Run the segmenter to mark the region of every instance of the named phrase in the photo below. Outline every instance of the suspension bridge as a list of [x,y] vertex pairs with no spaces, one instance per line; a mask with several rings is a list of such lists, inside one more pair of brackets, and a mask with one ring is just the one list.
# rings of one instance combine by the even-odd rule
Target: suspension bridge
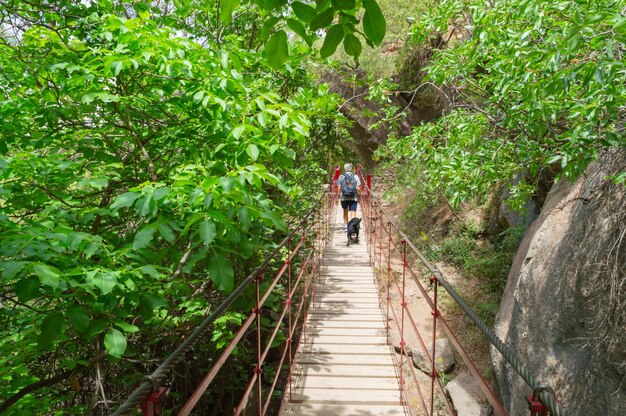
[[[458,415],[436,368],[436,340],[446,336],[497,416],[509,416],[451,329],[438,306],[438,287],[444,289],[528,385],[527,398],[530,416],[564,416],[565,412],[551,388],[538,382],[517,357],[491,330],[449,284],[442,273],[432,265],[386,215],[380,204],[370,193],[370,179],[360,176],[366,185],[359,202],[359,215],[362,219],[359,244],[346,245],[347,237],[332,187],[319,200],[315,206],[263,262],[185,340],[158,368],[145,378],[113,415],[133,414],[138,410],[148,416],[161,414],[173,368],[181,362],[197,341],[211,330],[213,324],[247,288],[253,287],[256,294],[256,305],[181,409],[166,409],[169,413],[181,416],[211,414],[203,405],[203,399],[236,349],[252,344],[254,360],[247,383],[236,406],[224,414],[247,415],[345,416],[350,415],[413,416]],[[430,334],[421,332],[416,322],[424,317],[413,316],[407,305],[406,284],[409,279],[415,283],[429,308],[432,322]],[[417,340],[430,367],[429,382],[420,381],[408,353],[406,339],[409,335]],[[261,317],[269,297],[278,294],[282,298],[280,315],[269,332],[261,325]],[[285,335],[277,362],[269,363],[267,358],[280,333]],[[394,307],[390,292],[399,293],[400,299]],[[391,333],[400,341],[395,347],[390,344]]]
[[337,210],[329,248],[325,253],[321,266],[320,278],[316,285],[315,295],[310,308],[306,325],[306,336],[300,343],[294,362],[291,385],[283,403],[281,415],[401,415],[406,415],[401,396],[399,380],[392,350],[387,341],[387,322],[381,310],[378,289],[366,244],[368,232],[366,226],[362,230],[360,244],[347,245],[347,236],[342,227],[341,213]]

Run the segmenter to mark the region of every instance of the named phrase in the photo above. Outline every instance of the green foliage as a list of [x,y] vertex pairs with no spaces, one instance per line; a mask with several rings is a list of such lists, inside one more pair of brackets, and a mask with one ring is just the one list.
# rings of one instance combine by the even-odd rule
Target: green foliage
[[452,236],[447,238],[442,242],[437,251],[439,255],[443,256],[450,263],[458,267],[463,267],[468,260],[469,262],[476,249],[476,243],[474,239],[465,235],[458,236]]
[[376,0],[385,21],[385,37],[381,45],[363,45],[359,42],[355,46],[359,49],[356,55],[352,53],[352,40],[348,34],[344,39],[344,51],[339,50],[332,58],[352,66],[351,62],[352,58],[356,58],[359,67],[363,69],[372,79],[387,78],[394,75],[398,64],[398,60],[402,58],[402,49],[413,23],[418,16],[435,5],[433,1],[419,2],[407,0]]
[[[622,1],[606,0],[592,3],[564,1],[550,2],[523,0],[497,3],[487,9],[481,2],[461,0],[441,3],[421,16],[414,28],[414,42],[427,45],[431,36],[441,36],[449,41],[448,46],[436,52],[428,68],[428,80],[438,86],[452,108],[452,112],[435,123],[421,126],[409,137],[395,139],[390,144],[392,151],[428,168],[427,174],[431,182],[445,184],[447,197],[454,204],[471,197],[488,194],[495,184],[507,181],[521,173],[534,177],[544,167],[558,165],[562,170],[562,175],[570,179],[578,177],[603,149],[626,146],[626,141],[619,127],[623,122],[626,94],[623,87],[626,77],[623,54],[626,40]],[[513,205],[520,206],[534,191],[534,183],[521,182],[513,190]]]
[[211,341],[215,343],[218,350],[220,350],[227,346],[230,341],[235,337],[236,329],[233,333],[233,328],[239,328],[246,318],[246,316],[240,313],[234,312],[228,312],[216,320],[214,324],[214,328],[211,337]]
[[494,245],[493,250],[487,249],[479,251],[477,255],[468,259],[464,266],[465,270],[470,274],[481,278],[487,291],[500,295],[505,287],[510,268],[526,228],[522,226],[510,228],[502,232],[497,238],[498,242]]
[[333,54],[344,37],[344,28],[340,25],[333,25],[329,30],[325,37],[324,42],[320,50],[320,54],[322,58],[326,58]]
[[266,56],[270,65],[275,68],[279,68],[288,60],[289,54],[287,40],[287,34],[282,30],[276,32],[271,36],[266,45],[265,50]]
[[[62,1],[45,10],[24,2],[15,2],[0,11],[3,21],[14,21],[15,38],[4,30],[0,50],[2,99],[0,108],[0,216],[0,405],[33,383],[72,371],[79,362],[89,368],[80,371],[81,391],[46,383],[8,408],[8,414],[46,414],[52,407],[65,414],[86,413],[88,405],[99,394],[90,361],[106,351],[106,358],[98,358],[107,369],[104,385],[107,397],[123,395],[134,383],[123,378],[136,370],[131,363],[162,359],[209,309],[233,289],[285,232],[287,220],[309,208],[323,181],[329,151],[336,149],[341,120],[336,113],[337,98],[324,86],[314,86],[306,66],[311,50],[297,43],[286,48],[287,35],[270,18],[287,3],[260,9],[248,2],[232,0],[214,4],[180,1],[174,10],[162,10],[150,3],[89,2],[89,6]],[[267,37],[261,42],[250,29],[248,39],[241,34],[256,25],[260,13],[268,24]],[[102,401],[88,412],[104,412]],[[351,4],[336,1],[337,10]],[[265,54],[255,51],[265,41]]]
[[380,45],[384,37],[386,29],[386,23],[381,10],[375,0],[364,0],[365,12],[363,18],[363,29],[368,39],[375,45]]
[[[430,254],[436,258],[442,258],[457,267],[468,278],[478,279],[482,288],[488,293],[500,296],[505,286],[509,271],[525,230],[523,226],[509,228],[496,237],[497,242],[492,246],[479,246],[476,240],[480,231],[479,224],[464,224],[455,230],[439,244],[431,245]],[[494,301],[482,306],[486,315],[497,310],[497,305]]]

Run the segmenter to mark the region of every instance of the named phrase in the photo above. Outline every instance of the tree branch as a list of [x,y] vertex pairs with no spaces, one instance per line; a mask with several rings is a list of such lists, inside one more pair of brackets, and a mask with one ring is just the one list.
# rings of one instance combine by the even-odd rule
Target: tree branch
[[55,385],[64,380],[68,379],[72,376],[91,367],[102,360],[106,357],[106,353],[103,353],[90,360],[87,365],[79,364],[76,368],[62,372],[50,378],[33,383],[23,388],[0,405],[0,413],[2,413],[26,395],[37,391],[43,388]]

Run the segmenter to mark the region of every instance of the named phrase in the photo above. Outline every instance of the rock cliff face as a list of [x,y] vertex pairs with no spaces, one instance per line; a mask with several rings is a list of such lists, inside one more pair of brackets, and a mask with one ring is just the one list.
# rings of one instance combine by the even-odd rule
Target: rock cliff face
[[[360,80],[365,79],[365,73],[361,71],[352,71],[351,74],[341,74],[334,72],[329,72],[323,77],[324,81],[329,83],[331,92],[337,93],[346,99],[345,103],[341,106],[340,110],[352,123],[349,131],[354,140],[345,145],[357,154],[359,160],[369,167],[372,167],[372,155],[379,145],[385,144],[390,132],[389,124],[381,123],[377,128],[371,129],[370,127],[379,122],[384,112],[380,104],[374,101],[367,100],[368,86],[364,85],[355,85],[347,80],[353,75]],[[438,118],[447,109],[442,94],[422,88],[419,93],[401,92],[389,95],[387,106],[405,110],[406,115],[398,118],[397,134],[404,136],[412,133],[412,126]]]
[[[605,175],[626,170],[626,151],[608,153],[590,167],[586,175],[573,183],[560,182],[553,187],[538,218],[528,230],[511,269],[495,327],[498,336],[516,352],[538,381],[552,386],[569,416],[613,416],[626,414],[626,186],[611,183]],[[507,365],[495,349],[492,358],[504,404],[512,416],[528,414],[525,396],[531,393],[523,380]]]

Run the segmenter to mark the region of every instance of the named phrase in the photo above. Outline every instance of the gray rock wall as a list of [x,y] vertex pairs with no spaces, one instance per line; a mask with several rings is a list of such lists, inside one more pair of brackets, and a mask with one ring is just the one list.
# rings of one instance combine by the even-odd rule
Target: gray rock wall
[[[613,151],[605,154],[589,168],[587,174],[574,183],[561,182],[553,187],[538,218],[528,230],[511,269],[495,326],[498,336],[515,350],[537,380],[552,385],[568,416],[626,416],[626,187],[607,180],[606,175],[626,170],[626,151]],[[507,366],[497,351],[492,350],[492,359],[505,406],[512,416],[528,414],[525,396],[531,393],[524,381]]]
[[385,144],[389,135],[392,130],[402,137],[411,134],[413,127],[423,122],[437,119],[447,108],[443,95],[436,91],[430,91],[425,88],[414,94],[406,92],[395,94],[390,93],[387,97],[386,107],[395,107],[405,110],[405,114],[397,120],[398,125],[396,130],[392,128],[386,123],[382,123],[376,128],[372,129],[371,126],[381,121],[383,112],[382,104],[367,99],[368,85],[356,85],[350,82],[350,74],[356,76],[361,82],[366,76],[365,71],[356,70],[341,74],[329,71],[322,77],[323,81],[329,83],[331,92],[341,95],[346,101],[339,109],[352,123],[348,129],[353,140],[343,144],[356,153],[359,160],[367,167],[373,167],[372,155],[378,147]]

